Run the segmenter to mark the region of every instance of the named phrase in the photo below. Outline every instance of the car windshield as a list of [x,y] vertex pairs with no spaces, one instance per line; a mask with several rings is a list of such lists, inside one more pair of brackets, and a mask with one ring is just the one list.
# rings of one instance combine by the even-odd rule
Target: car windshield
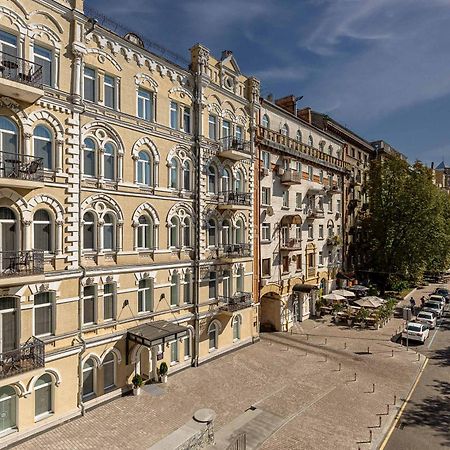
[[433,319],[433,315],[432,313],[420,312],[417,316],[418,318]]
[[426,303],[425,306],[427,308],[438,309],[439,307],[439,305],[438,304],[430,303]]
[[420,325],[410,324],[409,324],[407,328],[408,331],[420,332],[421,331],[421,327]]
[[443,295],[447,295],[449,294],[449,290],[445,289],[438,289],[434,292],[437,294]]

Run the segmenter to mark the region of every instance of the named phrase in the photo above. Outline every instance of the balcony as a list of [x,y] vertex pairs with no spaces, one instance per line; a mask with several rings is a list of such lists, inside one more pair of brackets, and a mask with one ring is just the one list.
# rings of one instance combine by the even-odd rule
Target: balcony
[[15,277],[22,277],[40,275],[44,273],[44,252],[41,250],[31,250],[27,251],[0,251],[0,279],[9,279]]
[[311,210],[311,209],[307,211],[307,219],[312,220],[316,219],[320,219],[324,218],[324,212],[323,210],[315,209]]
[[45,344],[33,336],[18,349],[5,352],[0,354],[0,379],[2,379],[26,372],[40,368],[45,366]]
[[224,312],[231,313],[247,308],[251,306],[253,302],[251,293],[243,292],[238,292],[232,297],[226,297],[222,296],[218,297],[219,305],[219,309]]
[[281,251],[292,251],[301,250],[301,239],[295,238],[291,238],[281,242],[280,247]]
[[42,80],[42,67],[35,63],[4,52],[0,52],[0,95],[9,97],[30,104],[35,102],[44,95]]
[[225,244],[220,247],[217,251],[217,257],[224,262],[230,263],[234,262],[243,258],[250,258],[252,255],[252,249],[250,244],[244,243],[237,244]]
[[245,141],[241,138],[229,136],[229,137],[222,138],[219,142],[219,156],[224,158],[228,158],[234,160],[251,159],[251,147],[249,141]]
[[224,191],[219,193],[218,198],[218,208],[222,209],[237,210],[247,210],[251,209],[252,193],[244,193],[232,191]]
[[43,162],[42,158],[37,158],[33,156],[25,155],[14,153],[0,152],[0,186],[5,187],[31,189],[39,188],[44,186]]
[[290,185],[301,184],[302,180],[302,174],[298,172],[291,169],[287,169],[289,170],[284,170],[284,172],[281,176],[281,183],[286,185]]
[[328,193],[331,194],[341,194],[341,189],[338,185],[334,185],[332,186],[327,188]]

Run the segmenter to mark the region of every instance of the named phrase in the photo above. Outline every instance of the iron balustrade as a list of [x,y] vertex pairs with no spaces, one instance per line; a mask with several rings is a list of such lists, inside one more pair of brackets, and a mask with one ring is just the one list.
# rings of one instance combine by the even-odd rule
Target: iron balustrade
[[16,153],[0,152],[0,178],[4,178],[17,179],[29,181],[44,181],[43,164],[43,158],[40,158],[28,155],[24,155]]
[[289,251],[296,250],[300,250],[301,248],[301,239],[297,238],[290,238],[281,242],[281,249],[284,250],[291,250]]
[[5,52],[0,52],[0,78],[8,79],[14,81],[26,84],[38,88],[42,89],[43,83],[42,66],[36,63]]
[[308,210],[307,213],[307,218],[309,219],[324,218],[324,211],[322,210]]
[[234,205],[250,206],[252,198],[252,193],[245,193],[234,191],[221,191],[218,196],[218,200],[219,204]]
[[251,155],[251,150],[250,141],[245,141],[241,138],[231,136],[227,136],[220,139],[219,142],[220,151],[234,150],[239,152],[244,153]]
[[45,346],[44,342],[35,337],[32,337],[17,349],[1,353],[0,354],[0,379],[2,379],[15,375],[40,368],[45,366]]
[[224,244],[218,248],[218,257],[231,258],[250,257],[252,253],[251,251],[252,249],[250,244],[246,243],[237,243],[235,244]]
[[221,296],[218,297],[219,309],[228,311],[232,312],[249,307],[252,303],[252,294],[247,292],[238,292],[231,297]]
[[302,180],[302,173],[294,170],[292,169],[286,169],[288,170],[284,170],[284,172],[281,176],[281,183],[288,184],[301,184]]
[[41,274],[44,273],[44,250],[30,250],[24,251],[18,250],[20,251],[0,251],[0,277],[6,277]]

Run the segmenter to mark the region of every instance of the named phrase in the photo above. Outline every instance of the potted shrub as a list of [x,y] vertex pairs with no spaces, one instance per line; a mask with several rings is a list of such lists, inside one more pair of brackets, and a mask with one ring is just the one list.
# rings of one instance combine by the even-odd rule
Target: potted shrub
[[357,322],[361,324],[361,327],[365,327],[366,325],[365,320],[367,319],[370,314],[370,313],[366,308],[362,307],[358,312],[355,319],[356,321]]
[[133,395],[137,396],[140,395],[141,387],[143,383],[143,379],[141,375],[137,374],[135,374],[132,380],[133,390]]
[[168,366],[167,366],[166,362],[162,362],[160,365],[159,370],[160,380],[162,383],[166,383],[167,381]]

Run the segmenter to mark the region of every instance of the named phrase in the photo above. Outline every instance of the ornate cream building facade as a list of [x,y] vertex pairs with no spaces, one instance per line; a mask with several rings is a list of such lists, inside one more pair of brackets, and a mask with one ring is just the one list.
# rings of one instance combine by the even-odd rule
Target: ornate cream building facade
[[0,226],[1,233],[0,282],[0,447],[81,414],[94,405],[126,392],[135,372],[150,380],[157,379],[160,362],[168,363],[170,374],[256,340],[259,327],[252,254],[256,246],[254,188],[254,140],[260,108],[258,80],[243,76],[231,52],[225,52],[217,59],[202,45],[192,46],[190,68],[183,68],[148,51],[138,35],[118,36],[84,15],[82,0],[4,0],[0,8]]
[[296,107],[296,99],[293,95],[277,100],[261,99],[260,122],[257,136],[259,161],[259,219],[260,296],[261,329],[265,331],[288,331],[295,322],[303,321],[315,313],[315,301],[321,293],[327,293],[336,287],[336,277],[342,265],[343,219],[343,189],[350,167],[344,160],[342,140],[302,119]]

